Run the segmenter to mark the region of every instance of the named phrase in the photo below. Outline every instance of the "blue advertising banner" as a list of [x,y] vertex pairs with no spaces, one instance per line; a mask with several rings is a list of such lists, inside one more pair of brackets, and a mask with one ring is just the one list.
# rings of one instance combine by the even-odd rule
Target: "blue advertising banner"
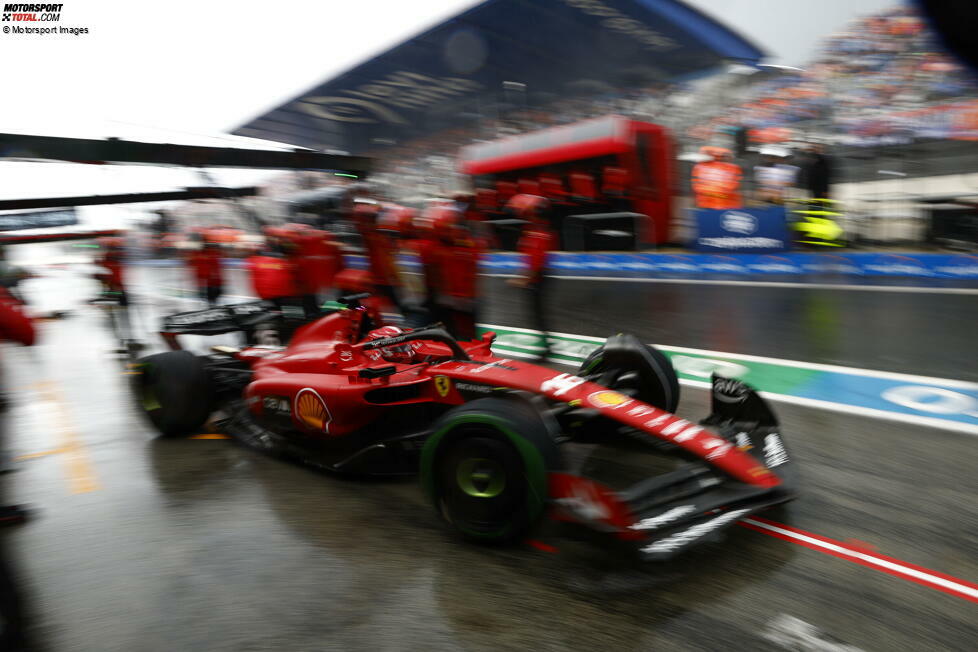
[[[978,279],[978,255],[932,253],[834,252],[791,252],[771,254],[628,253],[597,254],[569,252],[555,252],[550,255],[549,266],[551,276],[638,277],[722,277],[754,275],[824,277],[877,277],[882,276],[939,279]],[[495,252],[484,257],[480,264],[483,274],[520,274],[525,266],[523,256],[515,253]],[[415,256],[401,255],[399,260],[404,269],[416,272],[421,268]],[[345,262],[349,267],[364,269],[368,265],[364,256],[348,255]],[[137,261],[149,265],[180,265],[180,261]],[[230,260],[224,262],[229,267],[239,266],[240,261]]]
[[698,209],[694,211],[698,234],[693,247],[699,251],[744,252],[778,252],[786,250],[789,243],[785,209],[779,206],[764,208],[746,208],[725,210],[715,209]]
[[[967,254],[856,252],[834,252],[830,253],[788,252],[773,254],[725,254],[620,253],[598,254],[555,252],[550,257],[551,274],[557,276],[585,275],[635,277],[652,276],[753,275],[822,276],[889,276],[898,277],[978,279],[978,256]],[[523,267],[522,256],[511,253],[493,253],[482,261],[483,272],[496,274],[519,273]]]

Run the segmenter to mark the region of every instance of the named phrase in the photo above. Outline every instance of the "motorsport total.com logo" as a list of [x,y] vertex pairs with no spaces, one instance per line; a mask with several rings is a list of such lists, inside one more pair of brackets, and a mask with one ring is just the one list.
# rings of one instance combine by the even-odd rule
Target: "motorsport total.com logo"
[[56,22],[60,21],[60,13],[64,4],[18,4],[6,3],[3,8],[2,19],[3,22]]

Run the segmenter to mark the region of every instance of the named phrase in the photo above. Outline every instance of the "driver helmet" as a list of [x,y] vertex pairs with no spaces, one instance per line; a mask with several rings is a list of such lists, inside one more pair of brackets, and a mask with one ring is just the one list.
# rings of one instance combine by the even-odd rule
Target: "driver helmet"
[[[400,344],[367,351],[368,354],[375,352],[379,354],[379,357],[389,362],[398,363],[410,363],[414,361],[416,356],[416,347],[419,342],[408,342]],[[368,333],[365,340],[370,341],[392,337],[405,333],[405,331],[399,327],[395,326],[385,326],[373,330]]]

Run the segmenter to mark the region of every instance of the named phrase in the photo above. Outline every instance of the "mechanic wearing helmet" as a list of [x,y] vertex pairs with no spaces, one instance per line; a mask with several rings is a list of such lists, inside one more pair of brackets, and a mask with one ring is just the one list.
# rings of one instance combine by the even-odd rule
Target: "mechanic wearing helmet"
[[222,256],[219,242],[216,240],[217,234],[206,231],[194,235],[198,245],[188,254],[188,263],[191,269],[199,298],[212,307],[216,305],[219,298],[223,292],[222,261]]
[[740,193],[740,186],[742,175],[740,167],[731,162],[732,154],[725,148],[707,146],[700,149],[701,153],[707,156],[709,160],[699,162],[693,167],[691,183],[696,207],[708,209],[728,209],[742,207],[742,199]]
[[549,283],[546,274],[548,254],[556,247],[556,237],[549,225],[548,214],[550,204],[547,199],[533,195],[522,194],[513,197],[506,207],[519,218],[527,221],[518,244],[518,251],[526,257],[526,272],[523,277],[511,279],[509,284],[525,288],[529,302],[533,327],[541,333],[542,350],[539,358],[546,358],[549,353],[546,304],[546,294]]

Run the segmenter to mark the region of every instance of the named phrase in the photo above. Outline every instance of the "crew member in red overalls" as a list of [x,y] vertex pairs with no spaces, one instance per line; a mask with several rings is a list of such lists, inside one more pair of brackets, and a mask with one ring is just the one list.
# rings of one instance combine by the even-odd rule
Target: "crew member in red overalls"
[[94,276],[102,285],[102,294],[97,300],[108,299],[119,306],[119,310],[113,310],[111,314],[114,326],[117,330],[116,334],[123,343],[133,342],[128,297],[125,287],[124,252],[124,240],[120,237],[104,237],[97,240],[100,250],[94,262],[99,269]]
[[327,231],[314,228],[307,227],[301,230],[299,248],[301,259],[300,276],[304,285],[314,297],[317,304],[325,299],[335,285],[335,277],[343,268],[342,248],[333,235]]
[[371,283],[376,293],[388,299],[399,312],[403,312],[398,294],[401,283],[399,270],[396,263],[397,241],[393,234],[380,231],[377,223],[381,208],[377,203],[358,201],[353,209],[354,223],[360,234],[367,254]]
[[336,272],[333,251],[329,246],[328,234],[304,224],[288,224],[281,228],[282,238],[285,243],[285,251],[295,276],[296,290],[302,298],[302,305],[307,315],[316,315],[319,311],[319,294],[331,284]]
[[104,237],[97,240],[99,247],[99,252],[94,263],[101,269],[95,273],[95,277],[102,285],[103,294],[107,295],[117,300],[121,306],[128,306],[128,299],[125,291],[124,276],[124,240],[120,237]]
[[546,275],[549,254],[556,246],[556,236],[549,225],[548,212],[551,206],[548,200],[539,196],[523,194],[512,197],[507,206],[517,217],[527,221],[518,244],[518,251],[525,256],[526,271],[523,277],[511,279],[510,284],[525,289],[531,312],[532,327],[541,332],[541,358],[546,358],[549,353],[548,330],[548,320],[546,306],[546,298],[550,281]]
[[248,259],[247,267],[254,292],[261,299],[272,301],[279,305],[286,299],[296,297],[299,293],[295,270],[292,262],[286,255],[287,243],[292,234],[288,230],[281,227],[270,227],[265,229],[266,248]]
[[446,211],[448,225],[455,216],[455,212],[442,205],[430,206],[414,220],[414,237],[406,244],[418,257],[421,267],[424,298],[421,305],[426,313],[425,323],[448,322],[450,317],[445,314],[439,301],[439,296],[442,291],[441,270],[438,262],[441,246],[436,230],[436,223],[445,229],[446,225],[441,214]]
[[434,228],[439,237],[440,245],[436,251],[436,261],[440,283],[439,307],[448,330],[456,339],[467,341],[476,340],[477,288],[478,264],[482,250],[479,239],[454,207],[446,206],[439,212],[434,224]]
[[192,250],[188,256],[188,263],[192,271],[197,292],[200,299],[207,302],[208,306],[214,307],[223,292],[222,259],[222,254],[219,243],[208,232],[204,231],[198,235],[199,247]]

